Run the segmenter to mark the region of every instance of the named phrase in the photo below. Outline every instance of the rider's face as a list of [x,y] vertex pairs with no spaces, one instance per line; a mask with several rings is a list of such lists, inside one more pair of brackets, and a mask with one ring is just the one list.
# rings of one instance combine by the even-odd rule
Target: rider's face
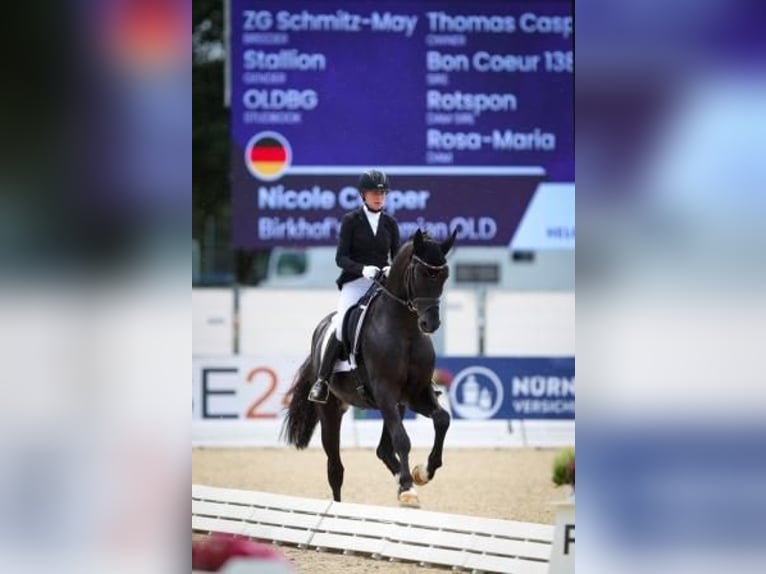
[[379,210],[384,206],[385,202],[386,194],[384,190],[364,190],[363,195],[364,201],[370,209]]

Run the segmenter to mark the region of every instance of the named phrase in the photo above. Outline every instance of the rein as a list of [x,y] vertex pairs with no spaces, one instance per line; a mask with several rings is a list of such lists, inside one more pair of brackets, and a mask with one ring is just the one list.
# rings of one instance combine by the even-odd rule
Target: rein
[[[416,255],[412,255],[409,265],[405,270],[405,283],[406,299],[402,299],[393,293],[382,283],[376,278],[375,283],[380,287],[385,294],[408,309],[419,317],[432,308],[439,305],[440,301],[440,297],[412,297],[412,285],[413,269],[416,264],[420,264],[429,269],[437,271],[445,268],[448,264],[437,265],[433,265],[424,261]],[[421,303],[428,303],[422,309],[421,308]]]

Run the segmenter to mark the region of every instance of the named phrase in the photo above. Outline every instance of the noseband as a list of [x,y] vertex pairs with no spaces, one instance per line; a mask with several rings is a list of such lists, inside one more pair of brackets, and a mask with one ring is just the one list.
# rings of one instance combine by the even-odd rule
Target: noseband
[[438,307],[440,303],[440,297],[418,297],[414,296],[413,280],[414,276],[414,269],[416,265],[421,265],[433,271],[438,271],[447,267],[447,263],[440,265],[432,265],[424,261],[416,255],[412,255],[409,265],[405,270],[404,276],[406,299],[402,299],[398,297],[381,284],[382,289],[384,293],[401,304],[405,306],[412,312],[418,315],[419,318],[434,307]]

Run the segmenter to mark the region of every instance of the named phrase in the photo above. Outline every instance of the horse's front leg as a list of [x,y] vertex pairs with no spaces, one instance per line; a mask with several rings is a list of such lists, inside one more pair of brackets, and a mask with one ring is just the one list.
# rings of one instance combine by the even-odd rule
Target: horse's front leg
[[[376,454],[378,457],[386,466],[393,475],[398,475],[400,472],[400,464],[394,452],[391,436],[386,426],[383,425],[379,444],[376,450]],[[405,409],[405,405],[399,405],[398,410],[399,410],[400,418],[404,418]]]
[[317,405],[321,422],[321,438],[323,447],[327,457],[327,476],[333,495],[333,500],[341,502],[341,491],[344,475],[344,469],[340,456],[340,428],[344,411],[341,407],[340,402],[334,395],[330,394],[328,402],[322,405]]
[[390,435],[394,451],[398,457],[400,466],[398,497],[400,504],[404,506],[419,507],[419,501],[417,493],[413,487],[413,480],[409,466],[409,454],[411,447],[410,440],[405,430],[398,406],[391,401],[382,405],[380,409],[386,429]]
[[442,466],[443,445],[450,422],[450,414],[440,406],[433,390],[430,385],[424,391],[410,406],[415,412],[431,418],[433,422],[435,434],[434,443],[425,469],[422,465],[416,465],[412,472],[415,484],[423,485],[432,480],[437,469]]

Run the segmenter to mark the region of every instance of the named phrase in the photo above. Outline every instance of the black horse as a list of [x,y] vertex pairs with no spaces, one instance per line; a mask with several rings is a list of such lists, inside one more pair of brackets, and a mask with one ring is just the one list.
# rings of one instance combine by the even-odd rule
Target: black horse
[[[334,314],[327,315],[314,330],[310,355],[299,368],[290,391],[291,397],[284,426],[288,442],[301,450],[308,445],[317,423],[321,421],[322,444],[328,459],[327,472],[334,499],[340,502],[344,471],[340,456],[340,429],[342,417],[349,405],[380,410],[385,423],[376,453],[393,475],[399,475],[398,499],[403,506],[419,506],[419,501],[412,483],[423,485],[430,481],[442,463],[443,442],[450,423],[450,416],[439,404],[431,382],[435,363],[435,353],[430,336],[440,325],[440,299],[449,271],[445,256],[454,244],[456,232],[443,242],[433,241],[418,230],[411,241],[404,243],[393,260],[389,276],[381,292],[370,304],[360,342],[361,360],[357,368],[366,374],[366,390],[360,393],[357,373],[335,372],[330,380],[331,395],[326,405],[310,402],[307,395],[317,376],[323,339]],[[433,420],[435,439],[426,467],[419,465],[410,471],[409,461],[410,441],[403,426],[402,417],[407,407]]]

